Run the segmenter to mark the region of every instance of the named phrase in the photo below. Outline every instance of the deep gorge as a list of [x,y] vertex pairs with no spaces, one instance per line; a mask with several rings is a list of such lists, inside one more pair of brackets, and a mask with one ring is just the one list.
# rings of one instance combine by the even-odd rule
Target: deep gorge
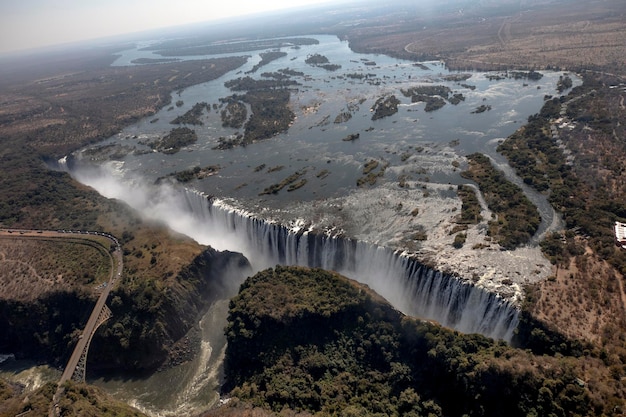
[[474,285],[466,280],[433,269],[404,253],[357,240],[325,233],[317,233],[302,229],[291,230],[283,225],[270,223],[226,206],[219,201],[192,190],[184,190],[181,197],[185,202],[185,206],[195,220],[215,234],[237,242],[239,247],[231,250],[241,250],[253,265],[272,266],[277,264],[316,267],[335,271],[369,286],[389,301],[395,308],[408,315],[435,321],[464,333],[479,333],[489,337],[510,341],[518,322],[518,308],[510,302],[496,294]]

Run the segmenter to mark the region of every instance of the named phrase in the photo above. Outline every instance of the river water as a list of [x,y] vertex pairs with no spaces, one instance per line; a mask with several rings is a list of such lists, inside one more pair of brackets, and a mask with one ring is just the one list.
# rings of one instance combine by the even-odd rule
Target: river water
[[[389,167],[379,184],[396,182],[403,176],[431,184],[452,185],[466,182],[458,175],[466,164],[464,156],[474,152],[486,153],[515,180],[515,176],[495,150],[498,143],[523,125],[528,116],[540,111],[545,95],[556,95],[556,82],[562,73],[545,71],[539,81],[509,78],[489,79],[492,74],[475,72],[462,81],[455,81],[442,62],[414,63],[380,55],[356,54],[335,36],[314,36],[320,44],[282,49],[287,55],[268,64],[250,76],[262,79],[261,73],[289,68],[306,74],[292,78],[300,83],[292,92],[290,104],[297,118],[288,132],[252,145],[222,151],[213,149],[218,143],[218,138],[236,135],[239,130],[221,127],[219,110],[203,114],[203,126],[191,126],[198,135],[198,142],[171,155],[151,151],[146,143],[164,136],[175,126],[169,123],[199,102],[215,103],[234,93],[224,86],[224,82],[242,76],[260,61],[259,51],[251,51],[247,64],[214,81],[194,86],[173,95],[172,102],[182,101],[183,105],[167,107],[99,144],[77,154],[82,166],[91,164],[100,167],[118,183],[152,183],[159,177],[197,166],[219,165],[219,173],[188,184],[193,189],[236,202],[243,209],[290,221],[291,207],[354,195],[365,163],[374,158]],[[223,333],[228,302],[222,301],[214,305],[200,321],[202,340],[198,355],[193,361],[146,378],[133,380],[101,379],[89,381],[154,416],[189,415],[215,404],[219,399],[220,364],[225,344]],[[464,100],[456,105],[449,103],[434,112],[424,112],[424,103],[412,103],[400,90],[419,85],[441,85],[463,95]],[[258,196],[263,189],[283,179],[296,171],[305,172],[306,185],[294,191]],[[398,113],[372,122],[371,109],[377,99],[393,93],[401,102]],[[555,221],[550,207],[543,196],[526,190],[543,215],[542,232]],[[305,58],[316,53],[326,56],[331,64],[341,64],[341,69],[331,71],[305,64]],[[133,59],[156,56],[136,48],[122,53],[114,65],[130,65]],[[88,180],[92,176],[76,176],[105,195],[133,199],[129,194],[109,194],[106,188]],[[333,121],[341,112],[350,112],[350,119],[339,123]],[[359,133],[359,140],[342,141],[348,135]],[[441,192],[445,198],[456,199],[455,192]],[[473,112],[483,104],[491,109],[480,113]],[[362,80],[347,74],[368,75]],[[581,81],[573,76],[575,86]]]
[[[539,82],[512,78],[492,80],[484,73],[471,73],[466,81],[456,81],[445,78],[457,73],[449,72],[441,62],[427,62],[417,66],[410,62],[379,55],[358,54],[349,50],[348,44],[333,36],[315,36],[320,44],[280,49],[288,54],[264,66],[253,74],[245,74],[260,60],[259,51],[250,52],[251,56],[244,66],[214,81],[189,88],[174,95],[172,102],[183,101],[183,106],[163,108],[157,115],[141,121],[100,145],[119,145],[108,150],[116,155],[115,168],[128,177],[138,176],[152,179],[196,166],[220,165],[220,173],[193,182],[193,188],[219,197],[230,197],[241,201],[250,200],[277,208],[290,201],[308,201],[346,195],[353,190],[365,162],[374,158],[392,166],[384,181],[396,181],[399,174],[414,172],[416,164],[432,182],[457,184],[463,182],[457,170],[443,164],[473,152],[481,152],[497,158],[495,140],[505,138],[521,126],[529,116],[540,109],[545,95],[553,95],[560,73],[546,71]],[[214,150],[219,137],[232,137],[242,130],[222,127],[218,110],[202,116],[203,126],[191,126],[198,134],[198,142],[172,155],[151,152],[146,143],[164,136],[175,126],[169,123],[199,102],[218,103],[219,99],[234,94],[223,83],[228,80],[248,75],[260,80],[262,72],[273,72],[286,68],[302,72],[304,76],[291,77],[299,84],[291,95],[291,107],[297,117],[288,132],[254,145],[222,151]],[[411,99],[403,96],[400,90],[419,85],[441,85],[463,95],[465,100],[456,105],[448,103],[440,110],[424,112],[424,103],[411,103]],[[259,198],[259,192],[299,170],[306,170],[307,185],[290,193],[284,192]],[[372,122],[371,109],[377,99],[393,93],[401,102],[398,113]],[[331,63],[342,65],[336,72],[305,64],[306,57],[317,53],[326,56]],[[115,64],[123,64],[146,55],[146,51],[131,50],[125,52]],[[350,121],[333,123],[342,111],[351,113]],[[407,166],[405,157],[420,153],[417,163]],[[348,134],[360,135],[357,141],[342,141]],[[490,106],[490,111],[471,113],[481,105]],[[126,156],[119,160],[119,147],[125,147]],[[315,175],[325,169],[330,173],[321,179]],[[255,172],[254,168],[264,164],[268,169]],[[110,155],[104,152],[97,155],[102,160]],[[363,79],[354,79],[353,75],[369,75]],[[278,166],[285,168],[269,172],[269,168]]]

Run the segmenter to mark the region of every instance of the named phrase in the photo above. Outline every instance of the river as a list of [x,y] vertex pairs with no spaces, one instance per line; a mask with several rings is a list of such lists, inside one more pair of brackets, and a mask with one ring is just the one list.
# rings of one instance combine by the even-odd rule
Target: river
[[[171,206],[158,207],[172,194],[147,191],[159,177],[198,166],[219,166],[217,173],[187,184],[191,188],[217,197],[237,208],[258,217],[287,224],[312,223],[342,229],[347,236],[401,249],[404,242],[396,237],[418,225],[434,236],[423,244],[438,252],[437,228],[460,205],[452,186],[466,182],[459,174],[466,165],[465,155],[475,152],[487,154],[517,183],[521,183],[496,150],[497,143],[511,134],[541,108],[545,95],[556,95],[556,82],[563,72],[542,72],[543,77],[536,81],[506,77],[492,78],[494,74],[474,72],[462,77],[448,70],[442,62],[415,63],[379,55],[356,54],[335,36],[314,35],[319,44],[280,48],[287,55],[271,62],[250,76],[262,79],[261,74],[288,68],[305,74],[294,78],[299,84],[291,93],[290,106],[297,118],[287,132],[249,146],[225,150],[215,150],[219,137],[233,137],[239,130],[222,127],[218,110],[202,114],[203,125],[191,126],[198,134],[198,142],[170,155],[152,151],[147,143],[164,136],[174,127],[170,122],[200,102],[214,103],[234,93],[224,86],[225,81],[246,75],[260,60],[259,51],[250,51],[247,64],[215,80],[173,94],[172,103],[180,101],[182,105],[163,108],[155,115],[140,121],[101,143],[79,152],[72,172],[78,180],[94,187],[105,196],[120,198],[147,215],[167,221],[174,228],[218,249],[238,250],[231,242],[213,240],[200,232],[197,225],[177,219]],[[228,302],[220,301],[199,321],[202,337],[198,355],[193,361],[143,379],[88,379],[93,383],[153,416],[190,415],[219,401],[220,364],[225,342],[223,332]],[[414,103],[402,94],[402,89],[423,85],[447,87],[464,98],[457,104],[447,103],[437,111],[425,112],[423,103]],[[304,172],[306,185],[293,191],[260,196],[262,190],[295,172]],[[371,109],[378,98],[392,94],[400,100],[397,114],[373,121]],[[356,187],[365,165],[370,159],[388,167],[374,187]],[[541,234],[557,221],[544,197],[525,189],[543,215]],[[386,221],[399,206],[409,206],[420,200],[420,216],[410,220]],[[114,65],[129,65],[136,58],[154,57],[151,53],[135,48],[123,52]],[[305,63],[306,57],[319,53],[342,68],[331,71]],[[503,261],[499,257],[482,274],[491,276]],[[343,112],[351,113],[349,119],[334,124],[335,118]],[[397,183],[404,179],[410,183],[410,190],[398,190]],[[359,139],[352,141],[341,140],[348,135],[359,133]],[[138,189],[144,189],[145,200],[139,201]],[[489,110],[476,112],[482,105]],[[574,86],[581,81],[574,76]],[[341,207],[332,213],[330,208]]]

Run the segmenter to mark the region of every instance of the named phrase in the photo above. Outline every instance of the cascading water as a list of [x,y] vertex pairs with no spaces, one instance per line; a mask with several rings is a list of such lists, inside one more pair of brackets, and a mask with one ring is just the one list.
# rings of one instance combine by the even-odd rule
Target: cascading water
[[478,333],[498,339],[510,340],[518,321],[518,310],[512,303],[495,294],[456,277],[432,269],[403,253],[368,243],[338,236],[314,233],[301,229],[292,230],[284,226],[264,221],[244,212],[228,207],[219,200],[213,200],[202,194],[192,190],[184,190],[184,199],[187,209],[197,221],[207,226],[211,232],[238,242],[239,248],[230,248],[243,252],[258,268],[272,266],[276,264],[318,267],[335,271],[370,286],[398,309],[406,314],[432,320],[465,333]]

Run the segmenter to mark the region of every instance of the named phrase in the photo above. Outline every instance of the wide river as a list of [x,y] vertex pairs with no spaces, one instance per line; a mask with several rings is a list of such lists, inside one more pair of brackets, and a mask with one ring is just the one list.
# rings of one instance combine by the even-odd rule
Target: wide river
[[[381,55],[356,54],[335,36],[314,36],[319,44],[280,48],[288,55],[271,62],[253,73],[246,74],[260,59],[259,51],[248,52],[251,56],[245,65],[214,81],[195,86],[173,95],[172,103],[183,102],[181,106],[166,107],[157,114],[133,125],[99,145],[114,145],[94,154],[101,162],[115,155],[110,165],[129,179],[138,176],[151,179],[198,166],[220,166],[219,173],[189,184],[195,189],[220,197],[231,197],[240,201],[253,200],[266,206],[281,207],[285,202],[317,200],[346,195],[356,188],[356,183],[366,162],[375,159],[390,166],[382,181],[396,181],[400,175],[446,184],[457,184],[464,181],[451,163],[456,160],[463,166],[463,156],[475,152],[485,153],[501,161],[495,150],[498,140],[506,138],[542,107],[545,95],[556,95],[555,86],[561,73],[544,71],[540,81],[495,77],[493,73],[467,73],[466,80],[454,80],[456,73],[447,70],[442,62],[426,62],[419,65]],[[232,137],[243,130],[222,127],[218,109],[203,114],[202,125],[189,126],[198,134],[198,142],[174,154],[151,152],[148,143],[164,136],[176,126],[169,123],[200,102],[218,104],[220,99],[236,93],[224,86],[225,81],[244,76],[263,79],[262,73],[272,73],[286,68],[304,73],[291,79],[299,83],[291,94],[291,107],[297,118],[286,133],[250,146],[224,150],[215,150],[219,137]],[[462,94],[464,100],[455,105],[448,103],[436,111],[424,112],[425,103],[414,103],[400,91],[423,85],[448,87],[454,94]],[[305,171],[306,185],[290,193],[285,191],[260,198],[258,193],[296,171]],[[393,95],[401,101],[398,112],[394,115],[373,121],[371,108],[379,97]],[[332,71],[306,64],[306,57],[319,53],[341,68]],[[128,64],[150,52],[129,50],[116,61],[115,65]],[[349,120],[334,123],[340,113],[350,113]],[[360,134],[357,141],[342,141],[348,134]],[[479,106],[490,109],[476,114]],[[254,168],[265,165],[265,169],[258,171]],[[326,169],[327,175],[317,176]]]
[[[101,143],[84,150],[77,156],[83,163],[97,166],[118,185],[137,182],[153,184],[157,178],[195,167],[217,166],[216,173],[193,181],[185,186],[225,199],[250,212],[291,221],[292,208],[355,195],[359,190],[356,184],[367,161],[374,160],[388,167],[376,184],[397,183],[402,178],[440,186],[444,198],[456,199],[456,193],[449,191],[448,186],[465,182],[459,175],[466,165],[464,156],[474,152],[485,153],[505,169],[507,163],[496,151],[497,144],[523,125],[529,116],[539,111],[546,95],[557,95],[556,83],[564,73],[544,71],[540,80],[516,79],[503,73],[451,72],[440,62],[415,63],[379,55],[357,54],[336,37],[313,35],[318,44],[280,48],[286,55],[269,63],[253,73],[247,74],[261,59],[259,50],[246,52],[250,57],[245,65],[216,80],[173,93],[172,104]],[[304,74],[291,77],[300,84],[291,90],[290,106],[297,118],[287,132],[251,145],[225,150],[215,150],[219,137],[233,137],[243,130],[222,127],[219,109],[203,113],[200,125],[188,126],[197,132],[198,141],[171,155],[152,151],[147,143],[163,137],[176,126],[169,123],[200,102],[219,105],[219,99],[234,94],[223,83],[247,75],[257,79],[265,78],[260,74],[288,68]],[[218,401],[219,372],[224,342],[222,331],[225,321],[227,302],[214,306],[200,322],[203,340],[199,355],[194,361],[144,379],[134,380],[89,380],[152,415],[190,415]],[[456,104],[448,102],[440,109],[426,113],[424,103],[414,103],[401,92],[415,86],[443,86],[464,98]],[[302,172],[307,184],[293,191],[259,196],[265,188],[280,181],[297,171]],[[397,114],[372,121],[372,108],[378,99],[394,95],[400,102]],[[93,186],[104,195],[130,200],[134,198],[126,192],[115,193],[89,175],[78,175],[79,180]],[[123,52],[114,65],[131,65],[136,58],[160,58],[150,52],[136,48]],[[544,216],[543,231],[552,223],[551,209],[543,197],[526,190]],[[333,72],[304,62],[313,54],[320,54],[341,67]],[[352,141],[341,140],[352,134],[360,137]],[[519,183],[512,172],[508,170],[509,177]],[[571,74],[576,86],[581,81]],[[205,56],[182,59],[211,58]],[[349,116],[337,119],[341,113]]]

